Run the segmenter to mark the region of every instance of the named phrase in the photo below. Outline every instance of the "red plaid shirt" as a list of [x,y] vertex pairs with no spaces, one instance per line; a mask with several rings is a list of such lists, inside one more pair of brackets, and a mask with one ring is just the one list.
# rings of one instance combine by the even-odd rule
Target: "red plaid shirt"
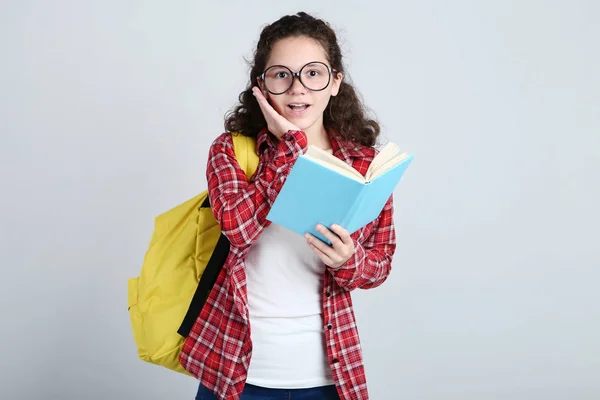
[[[244,387],[252,351],[244,259],[250,247],[269,224],[266,216],[297,157],[305,152],[307,145],[306,134],[300,131],[289,131],[279,142],[264,129],[257,138],[257,149],[260,159],[259,167],[250,182],[236,160],[231,135],[226,132],[216,139],[210,148],[206,174],[208,182],[210,204],[222,230],[231,242],[230,253],[208,299],[184,344],[180,357],[181,365],[221,399],[238,400]],[[392,257],[396,249],[392,195],[377,219],[351,235],[354,242],[355,252],[351,259],[338,269],[326,268],[322,296],[323,326],[329,363],[338,392],[342,400],[366,400],[368,395],[361,348],[350,292],[357,288],[367,289],[376,287],[383,283],[390,273]],[[348,163],[364,175],[376,152],[373,148],[356,145],[333,135],[331,139],[334,155]]]

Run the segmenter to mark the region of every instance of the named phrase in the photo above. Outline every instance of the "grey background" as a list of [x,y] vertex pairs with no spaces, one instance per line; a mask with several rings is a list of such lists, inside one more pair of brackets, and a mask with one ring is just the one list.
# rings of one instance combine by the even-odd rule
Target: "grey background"
[[600,399],[600,231],[600,167],[599,3],[594,1],[487,1],[290,2],[112,1],[3,1],[0,5],[0,239],[2,282],[0,399],[192,399],[197,387],[193,379],[138,361],[129,325],[126,303],[126,278],[137,275],[153,226],[154,216],[206,188],[204,173],[208,146],[222,130],[223,114],[234,104],[248,77],[244,57],[250,57],[262,25],[303,8],[330,21],[340,35],[351,79],[382,124],[385,138],[418,155],[395,194],[399,246],[391,277],[380,289],[354,293],[372,399],[451,400],[455,399]]

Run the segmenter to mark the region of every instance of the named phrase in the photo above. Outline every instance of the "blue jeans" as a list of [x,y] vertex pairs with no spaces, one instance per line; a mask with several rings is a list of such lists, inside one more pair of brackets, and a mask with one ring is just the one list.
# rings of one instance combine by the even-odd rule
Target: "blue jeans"
[[[335,385],[303,389],[275,389],[267,388],[246,384],[243,390],[240,400],[340,400]],[[216,400],[217,396],[200,384],[195,400]]]

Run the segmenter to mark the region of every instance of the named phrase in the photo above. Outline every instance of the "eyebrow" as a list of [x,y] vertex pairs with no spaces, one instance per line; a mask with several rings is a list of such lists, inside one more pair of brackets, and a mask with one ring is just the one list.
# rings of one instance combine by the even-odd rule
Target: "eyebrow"
[[316,60],[312,60],[303,64],[298,68],[295,69],[287,65],[280,63],[274,63],[270,65],[265,65],[265,70],[271,67],[276,66],[282,66],[288,68],[293,71],[295,72],[300,71],[298,70],[306,65],[314,63],[322,63],[330,67],[329,62],[327,61]]

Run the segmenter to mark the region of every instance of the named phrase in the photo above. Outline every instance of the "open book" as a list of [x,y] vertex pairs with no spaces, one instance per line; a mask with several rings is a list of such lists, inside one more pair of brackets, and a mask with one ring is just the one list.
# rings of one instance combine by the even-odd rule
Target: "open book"
[[328,227],[335,223],[343,227],[351,234],[377,218],[412,160],[414,156],[400,151],[396,144],[387,143],[373,160],[364,176],[347,163],[333,155],[312,145],[306,152],[298,158],[291,170],[267,217],[269,221],[287,228],[301,235],[309,232],[329,244],[328,240],[316,230],[317,222]]

